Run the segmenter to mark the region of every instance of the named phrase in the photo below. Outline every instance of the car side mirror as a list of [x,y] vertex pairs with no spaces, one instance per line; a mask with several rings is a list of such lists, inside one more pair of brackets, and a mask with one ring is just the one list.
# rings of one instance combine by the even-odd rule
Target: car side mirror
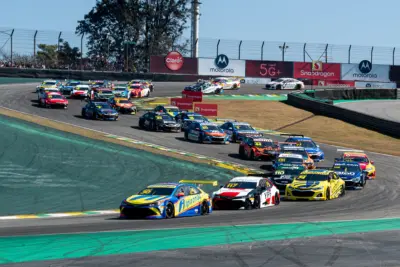
[[184,196],[185,194],[183,192],[179,192],[177,195],[178,198],[180,198]]
[[221,185],[220,188],[223,188],[223,185]]
[[371,160],[370,163],[373,164],[374,164],[374,161]]
[[321,147],[319,146],[321,145],[316,145],[317,148]]

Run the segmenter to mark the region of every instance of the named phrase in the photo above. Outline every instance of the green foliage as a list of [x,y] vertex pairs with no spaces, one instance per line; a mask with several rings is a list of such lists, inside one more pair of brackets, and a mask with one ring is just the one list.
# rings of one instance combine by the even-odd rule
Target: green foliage
[[54,45],[40,44],[38,46],[37,57],[37,61],[44,64],[49,67],[58,66],[62,65],[66,67],[73,66],[79,64],[81,54],[78,47],[71,47],[67,41],[60,39],[60,46],[58,50],[58,45]]
[[[91,56],[104,56],[108,58],[121,59],[126,59],[127,54],[129,55],[128,64],[132,63],[139,69],[144,68],[148,68],[148,64],[150,55],[163,55],[175,48],[185,54],[188,43],[179,43],[181,37],[190,14],[190,0],[99,0],[90,12],[85,15],[84,19],[78,22],[76,33],[80,35],[85,34],[88,39],[88,54]],[[125,45],[126,42],[135,42],[136,44]]]

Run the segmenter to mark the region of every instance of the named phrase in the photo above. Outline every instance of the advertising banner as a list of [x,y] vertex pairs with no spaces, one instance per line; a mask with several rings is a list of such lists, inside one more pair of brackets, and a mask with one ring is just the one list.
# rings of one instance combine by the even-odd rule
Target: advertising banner
[[194,112],[198,113],[204,116],[217,116],[218,112],[218,105],[216,104],[205,104],[195,103],[194,108]]
[[271,82],[271,78],[248,78],[246,77],[241,79],[241,83],[248,84],[260,84],[265,85],[267,83]]
[[179,109],[184,110],[192,110],[193,108],[193,99],[191,98],[171,98],[170,103],[173,106],[177,106]]
[[329,80],[341,80],[340,77],[341,68],[339,63],[324,63],[320,61],[315,61],[311,63],[307,62],[294,62],[294,78],[302,79]]
[[202,102],[202,98],[203,94],[202,92],[184,91],[182,91],[182,98],[189,98],[193,100],[193,102]]
[[253,77],[276,78],[282,78],[280,77],[293,78],[293,62],[284,62],[268,61],[246,60],[246,77]]
[[150,72],[153,73],[179,74],[193,74],[197,75],[198,71],[198,62],[197,58],[188,58],[182,57],[179,53],[174,51],[167,54],[165,57],[161,56],[150,56]]
[[372,64],[369,60],[364,60],[357,64],[341,64],[341,79],[344,80],[367,81],[390,82],[389,75],[390,69],[390,65],[386,65]]
[[394,82],[355,82],[355,87],[358,89],[395,89],[397,88],[397,84]]
[[329,81],[331,80],[313,80],[313,81],[312,85],[315,86],[325,87],[344,88],[351,88],[355,87],[355,81],[349,81],[335,80]]
[[219,54],[215,59],[201,58],[198,59],[198,75],[219,76],[240,76],[245,77],[245,60],[239,60],[229,59],[225,54]]

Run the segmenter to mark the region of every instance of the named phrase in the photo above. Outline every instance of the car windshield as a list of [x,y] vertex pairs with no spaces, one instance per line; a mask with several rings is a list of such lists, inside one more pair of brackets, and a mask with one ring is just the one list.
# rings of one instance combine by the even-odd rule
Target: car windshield
[[58,90],[54,89],[46,89],[45,92],[58,92]]
[[127,89],[123,87],[118,87],[113,90],[118,91],[124,91]]
[[352,161],[362,163],[368,163],[368,158],[364,157],[345,157],[344,159],[347,161]]
[[219,130],[218,126],[214,125],[201,125],[201,129],[208,131],[219,131]]
[[306,148],[315,148],[316,146],[316,144],[312,141],[311,140],[307,141],[301,140],[303,141],[296,141],[297,144],[295,145],[298,146]]
[[191,120],[205,120],[205,118],[203,116],[199,115],[188,115],[188,119]]
[[335,164],[333,168],[334,168],[334,171],[345,172],[360,172],[361,170],[359,166],[360,165],[339,165]]
[[298,175],[303,171],[305,170],[299,169],[279,169],[274,172],[274,176],[289,175],[297,176]]
[[223,187],[226,188],[234,188],[249,189],[253,189],[257,187],[257,183],[255,182],[229,182]]
[[104,82],[96,82],[93,84],[98,85],[102,85],[100,86],[104,85]]
[[151,188],[146,188],[142,190],[137,194],[140,195],[166,195],[164,196],[170,195],[172,194],[175,188],[171,187],[153,187]]
[[133,89],[140,89],[141,87],[141,85],[131,85],[130,88]]
[[105,103],[96,103],[96,107],[100,109],[111,109],[111,106],[109,104]]
[[173,121],[174,119],[170,116],[166,114],[161,114],[163,115],[158,115],[156,116],[156,120],[162,120],[169,121]]
[[235,124],[234,127],[236,130],[243,131],[247,130],[250,131],[254,131],[254,130],[250,125],[246,124]]
[[283,79],[278,79],[273,82],[283,82],[285,80]]
[[44,82],[43,85],[56,85],[56,82]]
[[117,103],[126,104],[130,104],[131,102],[127,100],[118,100]]
[[70,82],[66,84],[70,86],[75,86],[80,84],[80,82]]
[[177,108],[166,108],[166,111],[169,112],[179,112],[179,109]]
[[108,91],[104,90],[105,91],[100,91],[101,94],[112,94],[112,91]]
[[64,98],[60,95],[59,95],[53,94],[55,95],[48,95],[47,97],[50,99],[62,99]]
[[88,90],[88,88],[86,87],[76,87],[75,90]]
[[271,141],[254,141],[254,146],[257,147],[261,148],[268,147],[273,147],[274,145],[275,144]]
[[308,153],[304,150],[293,150],[287,149],[289,150],[284,149],[283,152],[286,153],[295,154],[300,155],[305,158],[308,158]]
[[286,163],[297,164],[301,164],[303,163],[303,159],[301,158],[284,157],[279,157],[281,158],[278,158],[277,162],[280,163]]
[[328,180],[328,175],[324,174],[316,174],[312,173],[314,174],[303,174],[299,175],[296,179],[298,181],[324,181]]

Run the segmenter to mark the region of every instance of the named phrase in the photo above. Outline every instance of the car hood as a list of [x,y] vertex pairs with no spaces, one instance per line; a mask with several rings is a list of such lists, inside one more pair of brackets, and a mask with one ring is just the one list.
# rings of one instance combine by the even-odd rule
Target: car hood
[[86,93],[89,91],[87,90],[73,90],[73,93]]
[[154,203],[161,200],[165,200],[169,198],[169,196],[150,195],[133,195],[129,197],[125,200],[125,201],[130,204],[137,205],[146,205]]
[[205,133],[209,135],[216,136],[225,136],[226,134],[225,132],[216,130],[204,130]]
[[317,153],[322,152],[320,148],[305,148],[305,149],[307,152],[308,153],[314,154]]
[[236,189],[222,188],[214,193],[216,194],[214,195],[218,195],[222,197],[229,198],[245,197],[246,196],[252,191],[255,189]]
[[173,120],[164,120],[161,122],[168,124],[177,124],[177,122]]
[[297,189],[312,189],[325,186],[325,182],[313,181],[294,181],[291,185],[291,186],[296,188]]
[[238,131],[237,133],[240,135],[247,135],[260,134],[259,132],[252,130],[247,130],[243,131]]
[[121,107],[128,108],[133,106],[132,102],[131,104],[127,103],[121,104],[122,103],[117,103],[116,106]]
[[361,176],[361,173],[359,172],[345,172],[335,171],[336,174],[341,178],[345,180],[348,179],[356,178]]
[[51,103],[52,102],[57,102],[55,103],[60,102],[65,102],[68,100],[64,99],[49,99]]
[[101,112],[106,113],[116,113],[116,111],[112,109],[99,109]]

